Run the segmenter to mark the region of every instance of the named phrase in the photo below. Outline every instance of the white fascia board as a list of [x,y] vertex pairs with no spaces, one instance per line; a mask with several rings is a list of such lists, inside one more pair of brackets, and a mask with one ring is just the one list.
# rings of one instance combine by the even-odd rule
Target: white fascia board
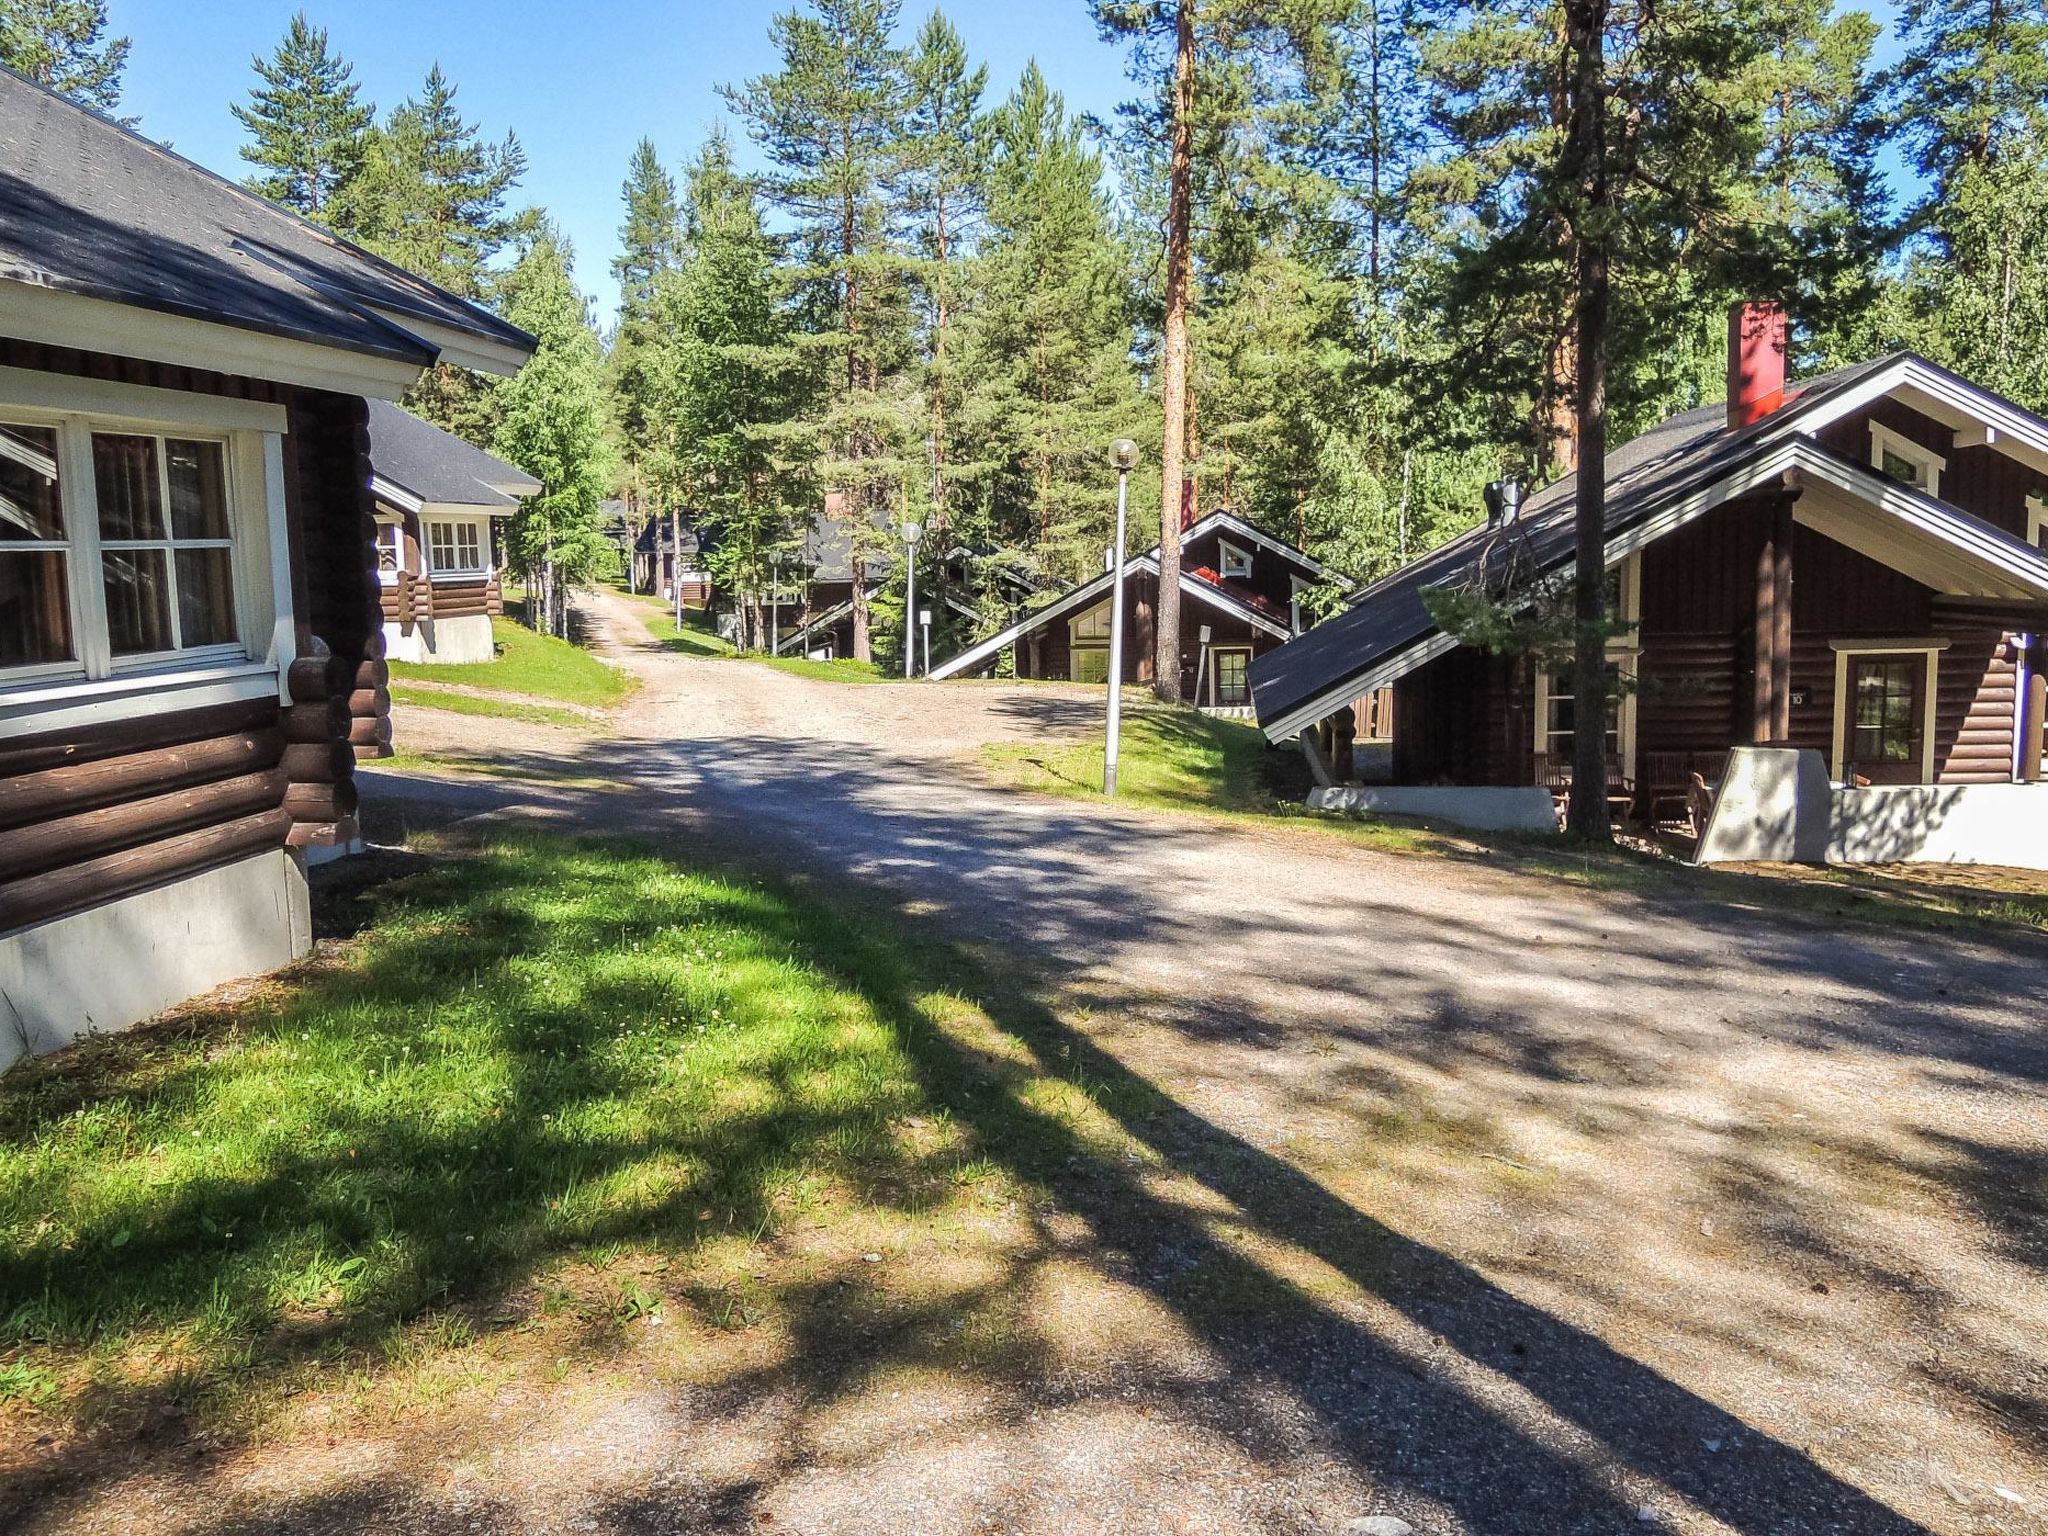
[[1277,743],[1293,737],[1357,698],[1387,686],[1440,656],[1456,648],[1459,642],[1453,636],[1436,631],[1383,661],[1379,666],[1304,705],[1262,729],[1269,740]]
[[[1113,582],[1113,572],[1104,573],[1027,615],[996,635],[959,654],[928,674],[932,680],[944,680],[989,659],[1022,636],[1108,590]],[[1156,565],[1147,555],[1127,558],[1124,569],[1126,577],[1149,565],[1156,571]]]
[[420,502],[419,510],[423,515],[448,519],[477,521],[511,515],[517,508],[503,506],[496,503],[481,503],[434,501]]
[[1210,514],[1183,534],[1184,539],[1194,534],[1197,528],[1207,532],[1207,525],[1227,527],[1345,591],[1351,591],[1357,584],[1349,578],[1328,568],[1304,552],[1268,534],[1230,512],[1221,510]]
[[503,377],[512,377],[533,356],[530,350],[508,343],[476,335],[451,326],[402,312],[369,305],[359,305],[368,313],[399,331],[435,349],[440,361]]
[[415,364],[75,294],[0,277],[0,335],[31,342],[282,382],[315,389],[396,401],[423,371]]
[[1808,434],[1841,419],[1887,395],[1904,394],[1900,402],[1959,431],[1968,428],[1986,433],[1994,449],[2048,474],[2048,423],[2006,400],[1911,355],[1905,355],[1797,418],[1791,425]]
[[373,473],[371,484],[372,493],[378,499],[405,512],[417,514],[426,503],[399,484],[381,475]]

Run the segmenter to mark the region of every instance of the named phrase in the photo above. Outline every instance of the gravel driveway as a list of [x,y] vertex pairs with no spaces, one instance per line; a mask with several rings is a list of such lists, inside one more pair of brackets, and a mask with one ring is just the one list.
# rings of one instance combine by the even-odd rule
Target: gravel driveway
[[[625,1404],[588,1465],[555,1447],[505,1470],[549,1489],[531,1528],[898,1530],[1330,1531],[1362,1515],[1397,1515],[1422,1531],[2032,1532],[2048,1529],[2048,1030],[2040,997],[2048,951],[1716,906],[1670,909],[1442,857],[1379,854],[1303,830],[1255,830],[998,791],[956,761],[978,743],[1086,730],[1100,701],[1057,686],[837,685],[655,651],[626,603],[603,596],[592,615],[615,654],[647,682],[610,738],[408,711],[399,724],[407,747],[487,750],[531,782],[371,775],[369,795],[436,817],[514,803],[573,824],[641,830],[685,858],[696,841],[844,887],[1031,958],[1058,1013],[1065,1055],[1086,1078],[1154,1092],[1128,1130],[1158,1162],[1091,1171],[1056,1194],[1097,1243],[1085,1256],[1172,1307],[1190,1273],[1285,1289],[1292,1310],[1270,1326],[1258,1307],[1182,1306],[1161,1360],[977,1415],[942,1392],[871,1440],[755,1480],[734,1508],[711,1514],[662,1493],[677,1464],[712,1454],[686,1415],[657,1435]],[[334,1506],[335,1526],[464,1524],[460,1502]],[[789,1407],[763,1401],[722,1420],[772,1419]]]

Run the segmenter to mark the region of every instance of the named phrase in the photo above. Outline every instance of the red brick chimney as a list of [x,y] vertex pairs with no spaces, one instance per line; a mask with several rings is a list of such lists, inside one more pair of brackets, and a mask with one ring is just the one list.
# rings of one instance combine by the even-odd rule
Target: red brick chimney
[[1184,531],[1191,527],[1196,520],[1196,483],[1192,477],[1183,478],[1180,517],[1180,527]]
[[1727,421],[1731,430],[1752,424],[1776,411],[1785,403],[1787,374],[1787,317],[1782,307],[1775,303],[1754,301],[1734,306],[1729,313],[1727,387]]

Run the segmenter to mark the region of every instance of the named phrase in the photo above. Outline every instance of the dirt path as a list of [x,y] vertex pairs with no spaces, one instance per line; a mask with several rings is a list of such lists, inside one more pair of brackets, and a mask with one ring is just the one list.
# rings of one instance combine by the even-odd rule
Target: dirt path
[[[1424,1531],[2022,1532],[2048,1530],[2048,1040],[2039,993],[2048,951],[1725,909],[1667,910],[1445,859],[1377,854],[1304,833],[1257,832],[991,790],[942,761],[982,742],[1088,729],[1097,700],[1066,688],[835,685],[658,651],[627,604],[606,597],[592,615],[608,645],[646,684],[607,740],[444,717],[440,746],[484,749],[531,784],[372,776],[370,794],[437,818],[514,803],[574,825],[636,830],[683,856],[700,841],[1025,951],[1046,971],[1082,1076],[1155,1095],[1128,1131],[1179,1183],[1099,1169],[1058,1197],[1099,1226],[1150,1200],[1147,1232],[1100,1234],[1170,1318],[1150,1365],[992,1407],[925,1380],[888,1429],[752,1483],[726,1520],[661,1489],[716,1455],[678,1415],[620,1399],[601,1439],[498,1468],[511,1482],[546,1480],[557,1505],[514,1522],[535,1529],[632,1529],[1341,1531],[1351,1517],[1392,1510]],[[1281,1279],[1312,1319],[1280,1326],[1180,1297],[1233,1262]],[[448,1496],[422,1494],[390,1528],[462,1523]],[[752,1424],[798,1410],[767,1401],[724,1408]],[[547,775],[617,780],[634,793],[590,794]]]

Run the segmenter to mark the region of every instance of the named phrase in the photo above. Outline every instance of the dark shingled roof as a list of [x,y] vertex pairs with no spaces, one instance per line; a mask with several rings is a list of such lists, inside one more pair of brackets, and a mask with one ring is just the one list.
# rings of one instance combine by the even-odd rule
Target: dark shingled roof
[[539,494],[542,484],[516,467],[384,400],[368,401],[373,472],[422,501],[510,509],[518,505],[519,496]]
[[367,312],[370,307],[417,318],[485,342],[531,352],[534,339],[504,321],[350,244],[149,140],[0,67],[0,278],[418,365],[434,362],[434,348]]
[[[1347,608],[1293,640],[1254,659],[1249,674],[1258,721],[1268,726],[1354,679],[1362,679],[1437,632],[1423,601],[1425,589],[1456,583],[1470,574],[1489,532],[1477,527],[1357,593]],[[1676,415],[1609,453],[1605,526],[1610,539],[1642,522],[1670,501],[1716,480],[1795,426],[1799,418],[1827,399],[1896,360],[1896,354],[1800,381],[1793,402],[1755,424],[1731,431],[1722,401]],[[1520,510],[1534,558],[1544,572],[1568,566],[1575,551],[1576,486],[1568,476],[1536,492]]]

